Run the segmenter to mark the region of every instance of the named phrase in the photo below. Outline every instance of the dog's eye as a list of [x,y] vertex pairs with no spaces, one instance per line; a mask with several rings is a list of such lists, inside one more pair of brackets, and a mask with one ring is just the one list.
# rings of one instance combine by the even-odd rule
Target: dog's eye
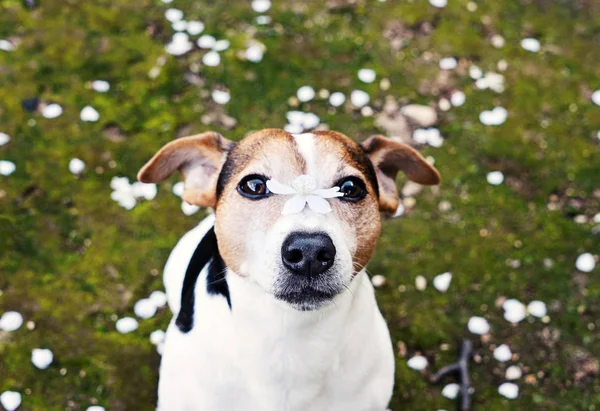
[[260,199],[266,197],[270,192],[267,187],[266,182],[267,179],[263,176],[259,175],[250,175],[243,178],[238,185],[238,192],[243,196],[250,199]]
[[344,194],[344,195],[341,199],[353,202],[359,201],[365,197],[367,193],[366,187],[363,181],[356,177],[348,177],[339,181],[336,185],[340,188],[340,192]]

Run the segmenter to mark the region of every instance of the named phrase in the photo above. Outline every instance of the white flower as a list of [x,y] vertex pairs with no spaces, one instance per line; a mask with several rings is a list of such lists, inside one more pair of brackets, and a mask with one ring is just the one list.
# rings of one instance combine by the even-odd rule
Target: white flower
[[36,349],[38,348],[32,350],[32,355],[31,359],[33,364],[38,368],[42,370],[48,368],[53,361],[53,354],[51,350],[47,349]]
[[509,299],[504,302],[502,306],[505,312],[503,317],[508,321],[512,323],[517,323],[523,320],[526,316],[526,306],[519,301],[515,299]]
[[440,69],[445,70],[451,70],[457,67],[458,63],[458,61],[453,57],[445,57],[447,58],[442,58],[439,63],[439,65]]
[[518,396],[519,391],[519,387],[516,384],[508,382],[505,382],[499,386],[498,390],[501,395],[509,399],[516,399]]
[[110,83],[106,81],[102,80],[94,80],[91,85],[93,90],[103,93],[108,91],[110,88]]
[[443,396],[449,399],[455,399],[459,393],[460,387],[458,384],[454,383],[450,383],[443,388],[442,393]]
[[143,319],[147,319],[152,317],[155,315],[157,308],[153,301],[145,298],[138,301],[134,306],[134,313],[139,317]]
[[332,106],[337,107],[341,106],[345,102],[346,98],[344,94],[340,92],[335,92],[330,95],[329,102]]
[[10,137],[8,134],[1,132],[0,133],[0,146],[2,146],[6,144],[10,141]]
[[537,52],[539,51],[541,47],[540,43],[537,39],[533,38],[526,38],[521,41],[521,47],[526,50],[532,52]]
[[511,365],[513,366],[508,367],[505,374],[505,378],[508,380],[515,380],[521,378],[522,374],[522,373],[521,369],[517,366],[515,365]]
[[165,293],[162,291],[158,290],[152,292],[149,297],[150,301],[158,308],[164,307],[167,302],[167,297]]
[[249,46],[248,48],[245,52],[245,56],[248,61],[256,63],[260,62],[263,58],[264,53],[263,49],[260,45],[256,44]]
[[371,83],[375,81],[376,77],[376,73],[375,71],[371,69],[363,68],[358,71],[358,76],[359,80],[365,83]]
[[504,180],[504,176],[502,172],[500,171],[494,171],[487,174],[487,180],[489,184],[494,185],[501,185]]
[[92,107],[88,105],[84,107],[81,111],[80,116],[81,120],[87,122],[96,122],[99,118],[100,116],[97,110],[96,110]]
[[527,307],[527,312],[531,315],[535,317],[542,318],[547,315],[547,310],[546,306],[544,302],[537,300],[533,300],[535,301],[530,302]]
[[595,261],[594,256],[590,253],[586,252],[578,256],[578,257],[575,264],[577,269],[578,270],[582,272],[591,272],[595,267]]
[[502,344],[495,349],[493,353],[494,358],[500,362],[504,362],[509,361],[512,357],[512,353],[508,345],[504,344]]
[[11,174],[16,170],[16,166],[13,162],[5,160],[0,160],[0,175],[7,176]]
[[14,411],[20,406],[22,398],[20,393],[13,391],[4,391],[0,396],[0,404],[8,411]]
[[164,331],[159,329],[154,331],[150,334],[150,340],[153,345],[157,345],[165,341],[165,333]]
[[426,368],[428,364],[428,362],[426,358],[422,356],[418,355],[417,355],[408,360],[407,365],[411,368],[415,370],[420,371]]
[[13,311],[8,311],[3,314],[0,318],[0,330],[8,332],[14,331],[20,328],[23,323],[23,318],[21,314],[17,312]]
[[441,292],[446,292],[448,289],[452,278],[452,274],[449,272],[445,272],[445,273],[437,275],[433,280],[433,284],[436,289]]
[[133,318],[129,317],[125,317],[120,319],[116,322],[116,328],[120,333],[125,334],[133,331],[137,329],[138,327],[138,321]]
[[315,213],[324,214],[330,212],[331,208],[326,199],[343,196],[343,193],[339,192],[340,187],[333,187],[329,189],[317,189],[315,180],[312,176],[306,175],[301,175],[295,179],[291,186],[283,184],[273,179],[267,181],[267,187],[273,194],[288,195],[293,196],[286,202],[282,211],[283,216],[302,212],[307,204]]
[[63,111],[62,107],[59,105],[54,103],[46,106],[41,110],[42,114],[42,116],[46,118],[51,119],[55,118],[61,115]]
[[81,174],[81,173],[85,168],[85,164],[82,160],[77,158],[74,158],[70,160],[68,167],[71,173],[77,175]]
[[203,22],[199,21],[189,21],[187,25],[187,32],[191,35],[197,35],[204,31],[205,26]]
[[253,0],[251,4],[252,9],[256,12],[259,13],[263,13],[269,10],[271,6],[271,1],[269,0]]
[[490,326],[486,319],[482,317],[475,316],[470,318],[467,325],[470,332],[478,335],[482,335],[487,334],[490,330]]

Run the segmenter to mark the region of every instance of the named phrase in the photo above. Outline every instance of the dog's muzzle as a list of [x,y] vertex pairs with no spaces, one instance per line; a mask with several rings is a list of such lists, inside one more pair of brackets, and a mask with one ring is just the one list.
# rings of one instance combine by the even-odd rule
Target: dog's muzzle
[[294,274],[311,278],[320,275],[329,269],[334,263],[336,253],[336,249],[331,239],[328,235],[321,233],[292,233],[284,242],[282,246],[281,253],[283,265]]

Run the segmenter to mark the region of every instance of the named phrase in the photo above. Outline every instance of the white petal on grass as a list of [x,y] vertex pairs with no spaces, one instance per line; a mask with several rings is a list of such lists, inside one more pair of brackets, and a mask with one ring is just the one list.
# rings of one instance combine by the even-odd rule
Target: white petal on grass
[[450,383],[445,386],[442,391],[442,395],[447,398],[450,399],[455,399],[458,395],[460,388],[460,386],[456,383]]
[[187,32],[191,35],[197,35],[203,32],[205,28],[205,26],[203,22],[199,21],[189,21],[187,25]]
[[504,180],[504,176],[502,172],[500,171],[494,171],[487,174],[487,180],[489,184],[494,185],[498,185],[502,184]]
[[529,303],[527,307],[527,312],[531,315],[538,318],[542,318],[546,316],[547,314],[547,308],[545,303],[541,301],[537,300],[534,300]]
[[157,185],[152,183],[134,182],[131,186],[131,192],[135,198],[144,198],[147,200],[152,200],[156,197],[157,191]]
[[181,208],[184,214],[184,215],[189,216],[194,214],[200,210],[200,207],[196,205],[190,204],[184,201],[183,201],[181,205]]
[[0,403],[4,408],[5,410],[9,411],[13,411],[17,409],[21,404],[22,399],[20,392],[10,391],[4,391],[0,396]]
[[[591,98],[592,102],[597,105],[600,106],[600,89],[593,92]],[[600,131],[599,134],[600,136]]]
[[185,183],[183,182],[176,182],[178,183],[174,184],[172,189],[173,193],[174,194],[179,197],[181,197],[183,194],[185,187]]
[[376,78],[376,74],[374,70],[364,68],[359,70],[357,74],[360,81],[364,82],[365,83],[370,83],[374,82]]
[[154,330],[150,335],[150,340],[153,345],[157,345],[165,341],[165,332],[162,330]]
[[509,346],[505,344],[503,344],[499,346],[494,350],[493,355],[496,360],[500,362],[504,362],[509,361],[512,357],[512,353]]
[[137,329],[138,327],[138,321],[135,319],[131,317],[126,317],[119,319],[116,323],[116,327],[117,331],[123,334],[125,334],[133,331]]
[[80,117],[82,121],[87,122],[97,122],[100,116],[97,110],[96,110],[92,107],[88,105],[83,108],[80,113]]
[[537,39],[533,38],[525,38],[520,43],[522,48],[528,51],[532,52],[536,52],[540,51],[541,47],[540,43]]
[[216,52],[214,51],[210,51],[204,55],[202,59],[203,63],[207,66],[211,67],[215,67],[219,65],[221,61],[220,55]]
[[50,119],[53,119],[58,117],[62,114],[63,110],[61,106],[58,104],[53,103],[48,105],[43,108],[41,112],[43,117]]
[[167,301],[167,297],[165,292],[158,290],[156,290],[151,293],[149,297],[150,301],[158,308],[164,307],[166,305]]
[[174,31],[181,32],[186,31],[188,22],[184,20],[180,20],[173,23],[172,22],[172,27]]
[[508,380],[516,380],[522,377],[522,373],[521,369],[517,366],[515,365],[511,365],[513,366],[509,366],[506,370],[505,377]]
[[69,170],[72,174],[78,175],[82,173],[85,168],[85,164],[81,159],[77,158],[72,158],[74,159],[71,159],[68,166]]
[[284,130],[287,132],[291,134],[299,134],[303,132],[304,131],[303,127],[299,124],[287,124],[284,126]]
[[401,108],[400,112],[418,125],[422,127],[430,127],[434,125],[437,121],[437,114],[435,111],[435,109],[429,106],[416,104],[410,104]]
[[415,356],[414,356],[408,360],[407,364],[410,368],[415,370],[420,371],[426,368],[428,364],[428,360],[424,357],[419,355]]
[[0,330],[8,332],[14,331],[20,328],[23,323],[23,318],[21,314],[15,311],[8,311],[3,314],[0,318]]
[[517,323],[523,320],[526,316],[527,311],[525,305],[519,301],[515,299],[509,299],[504,302],[502,306],[504,310],[504,318],[508,321],[512,323]]
[[222,40],[217,40],[214,45],[213,50],[220,52],[223,51],[227,50],[230,46],[230,41],[226,39],[220,39]]
[[452,274],[450,272],[446,272],[436,276],[433,280],[433,285],[438,291],[442,292],[442,293],[447,291],[451,282],[452,278]]
[[255,18],[256,23],[259,25],[265,25],[270,24],[272,20],[271,16],[261,15]]
[[447,58],[442,58],[439,63],[439,65],[440,69],[445,70],[451,70],[457,67],[458,63],[457,59],[453,57],[445,57]]
[[95,91],[103,93],[108,91],[110,88],[110,84],[108,81],[102,80],[94,80],[91,84],[92,89]]
[[293,110],[295,111],[290,111],[286,113],[286,118],[290,125],[301,125],[304,117],[304,113],[305,112]]
[[10,138],[11,139],[9,135],[5,133],[1,132],[0,133],[0,147],[10,142]]
[[490,89],[498,93],[502,93],[505,89],[504,82],[504,76],[501,74],[492,72],[488,72],[482,77],[477,80],[475,84],[477,88],[484,90],[485,89]]
[[31,359],[32,363],[39,369],[43,370],[47,368],[52,364],[53,360],[53,354],[51,350],[47,349],[36,349],[38,348],[32,350],[32,354]]
[[437,8],[442,8],[446,7],[447,3],[447,0],[429,0],[429,3],[433,6]]
[[231,97],[229,91],[219,90],[214,90],[212,93],[212,99],[218,104],[222,104],[220,105],[226,104],[230,101]]
[[385,277],[382,275],[374,275],[371,280],[372,283],[374,287],[378,288],[384,285],[387,281],[386,277]]
[[501,395],[509,399],[516,399],[518,396],[519,392],[519,388],[516,384],[508,382],[505,382],[499,386],[498,391]]
[[338,107],[345,103],[346,98],[344,94],[340,92],[335,92],[330,95],[329,100],[329,104],[333,105],[331,106]]
[[479,335],[483,335],[487,334],[490,330],[490,326],[488,322],[484,317],[474,316],[469,319],[467,326],[471,333]]
[[582,272],[590,272],[594,269],[596,264],[595,261],[594,256],[590,253],[584,253],[580,255],[579,255],[576,261],[575,265],[577,269],[578,270]]
[[174,8],[168,8],[165,13],[165,17],[169,22],[173,23],[179,21],[183,18],[184,14],[181,10]]
[[310,113],[304,113],[302,120],[302,124],[303,128],[307,130],[316,128],[320,123],[320,119],[316,114],[308,112]]
[[256,63],[262,61],[264,55],[263,48],[259,45],[254,44],[256,45],[251,45],[245,52],[245,56],[247,60]]
[[205,49],[211,49],[215,46],[216,42],[216,38],[214,36],[207,34],[205,34],[198,38],[197,42],[196,43],[198,47]]
[[[105,411],[105,409],[104,407],[95,405],[96,406],[91,406],[86,409],[86,411]],[[164,3],[169,3],[173,0],[163,0]]]
[[7,51],[14,51],[16,47],[9,41],[4,39],[0,39],[0,50]]
[[492,46],[496,48],[500,48],[504,47],[505,43],[505,39],[500,35],[496,34],[492,36],[491,41]]
[[402,202],[399,202],[398,206],[393,216],[391,217],[395,218],[403,215],[405,210],[405,208]]
[[416,277],[415,281],[415,285],[416,289],[420,291],[424,291],[426,289],[427,285],[427,281],[425,277],[421,275],[420,275]]
[[153,317],[156,313],[156,305],[149,299],[141,299],[135,303],[134,308],[133,307],[134,312],[139,318],[146,319]]
[[369,103],[370,99],[369,94],[362,90],[354,90],[351,92],[350,99],[351,103],[355,106],[359,108],[363,107],[364,106]]
[[433,147],[441,147],[444,141],[438,128],[429,128],[427,129],[416,129],[413,133],[412,137],[414,141],[420,144],[427,144]]
[[483,71],[477,66],[474,65],[469,68],[469,76],[474,80],[480,79],[483,75]]
[[303,86],[298,89],[296,94],[298,99],[302,102],[307,102],[311,100],[315,97],[315,90],[310,86]]
[[465,103],[466,99],[465,93],[457,90],[452,93],[450,100],[452,105],[456,107],[462,106]]
[[16,169],[16,165],[12,162],[7,160],[0,160],[0,175],[7,176],[11,175]]
[[506,121],[508,112],[505,108],[501,107],[495,107],[494,109],[481,112],[479,118],[482,124],[487,125],[501,125]]
[[259,13],[263,13],[267,11],[271,8],[271,1],[269,0],[253,0],[251,4],[252,9],[256,12]]
[[189,37],[187,33],[179,32],[174,34],[170,43],[165,46],[165,50],[171,55],[180,56],[190,51],[193,47],[192,41],[189,41]]

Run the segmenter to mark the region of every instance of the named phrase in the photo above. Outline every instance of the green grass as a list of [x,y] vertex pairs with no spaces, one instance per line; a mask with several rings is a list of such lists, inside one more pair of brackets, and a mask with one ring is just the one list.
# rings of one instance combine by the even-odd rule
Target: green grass
[[[185,217],[171,189],[176,178],[160,185],[157,198],[126,212],[110,199],[112,176],[133,176],[160,146],[178,135],[215,129],[234,141],[259,128],[284,126],[289,99],[302,84],[348,93],[356,87],[368,91],[377,112],[388,95],[412,102],[435,105],[440,94],[455,88],[466,91],[467,104],[442,114],[439,126],[446,140],[442,148],[422,148],[423,154],[434,156],[444,181],[439,188],[418,194],[416,207],[405,217],[387,221],[370,272],[385,275],[389,283],[377,291],[380,306],[391,328],[394,344],[402,340],[410,353],[423,352],[431,361],[424,375],[407,368],[405,358],[397,357],[396,391],[390,408],[412,410],[454,409],[453,403],[440,395],[441,387],[429,384],[427,375],[455,360],[461,338],[473,338],[479,362],[472,365],[475,410],[596,410],[600,401],[598,374],[576,381],[577,353],[600,357],[600,282],[597,268],[590,274],[577,273],[573,262],[580,253],[600,251],[600,236],[592,234],[593,223],[577,224],[572,217],[581,214],[591,217],[600,210],[600,108],[589,101],[592,90],[600,89],[600,7],[593,1],[511,0],[479,3],[477,11],[468,13],[465,0],[451,0],[445,9],[435,9],[425,1],[359,0],[356,7],[329,12],[322,1],[277,1],[269,13],[274,21],[268,26],[254,25],[255,14],[246,1],[177,1],[171,5],[206,23],[206,32],[232,41],[218,68],[202,67],[200,87],[186,82],[183,75],[201,62],[202,51],[177,58],[165,54],[164,45],[173,33],[163,14],[168,7],[157,0],[45,1],[32,12],[15,0],[0,4],[0,38],[15,37],[20,43],[14,52],[0,52],[0,131],[12,136],[11,142],[0,149],[0,159],[15,161],[18,170],[9,177],[0,177],[0,311],[17,310],[36,327],[0,334],[0,392],[11,388],[24,394],[22,410],[83,409],[96,402],[111,410],[154,409],[159,359],[148,339],[149,332],[166,326],[171,317],[165,309],[127,336],[115,332],[115,318],[132,314],[133,303],[161,286],[160,272],[171,248],[202,216]],[[332,111],[322,99],[299,106],[316,113],[331,127],[359,140],[378,132],[373,119],[343,108]],[[496,392],[506,369],[492,358],[490,345],[509,343],[526,375],[536,375],[535,384],[519,381],[520,399],[509,402]],[[550,308],[550,324],[527,320],[512,328],[494,303],[500,296],[545,301]],[[508,62],[505,93],[476,90],[467,73],[471,61],[490,72],[502,58]],[[220,83],[230,88],[233,100],[223,110],[238,121],[231,131],[201,123],[203,115],[215,111],[209,91]],[[34,96],[63,105],[64,115],[52,120],[22,110],[20,100]],[[422,293],[413,288],[416,275],[433,276],[451,270],[455,277],[446,295],[429,287]],[[471,315],[484,315],[492,325],[491,341],[481,341],[466,330],[466,323]],[[412,32],[401,51],[393,50],[383,33],[395,20]],[[499,104],[510,111],[506,123],[496,128],[480,124],[478,114]],[[264,60],[256,64],[240,60],[237,55],[253,37],[267,46]],[[31,348],[52,348],[56,362],[46,371],[37,370],[30,362]],[[462,64],[438,90],[439,57],[458,56]],[[98,123],[81,123],[78,112],[89,103],[102,114]],[[371,67],[379,74],[377,83],[362,85],[355,74],[362,67]],[[126,137],[122,143],[106,140],[102,128],[117,123]],[[526,52],[518,43],[528,35],[541,40],[541,53]],[[84,160],[88,168],[78,179],[66,167],[73,156]],[[491,170],[503,170],[507,182],[491,187],[484,177]],[[108,79],[111,90],[103,95],[89,89],[89,80]],[[507,40],[504,49],[493,49],[488,38],[496,32]],[[389,78],[392,87],[385,92],[377,86],[380,78]],[[547,342],[548,331],[561,332],[558,342]],[[432,25],[431,33],[414,31],[426,21]],[[559,201],[556,211],[547,207],[553,194]],[[438,211],[442,200],[453,205],[450,211]],[[160,65],[160,74],[152,80],[147,72]],[[508,260],[519,260],[520,266],[514,269]]]

